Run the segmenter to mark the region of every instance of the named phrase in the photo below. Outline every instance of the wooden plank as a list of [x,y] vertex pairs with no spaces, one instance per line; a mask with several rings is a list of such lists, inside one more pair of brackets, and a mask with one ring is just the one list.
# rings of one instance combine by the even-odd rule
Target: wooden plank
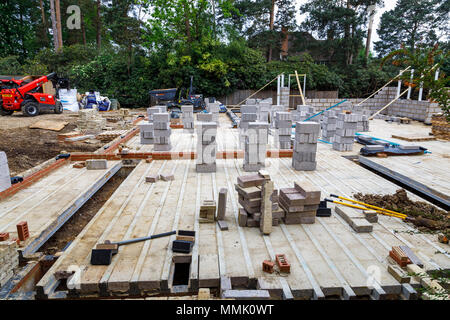
[[45,120],[40,120],[28,126],[31,129],[41,129],[55,131],[60,131],[70,122],[65,121]]

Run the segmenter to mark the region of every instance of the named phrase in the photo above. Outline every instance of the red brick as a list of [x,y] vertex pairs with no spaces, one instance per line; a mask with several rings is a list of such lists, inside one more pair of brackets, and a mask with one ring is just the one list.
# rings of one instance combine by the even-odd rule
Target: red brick
[[269,273],[273,273],[274,271],[274,263],[272,261],[268,260],[264,260],[262,266],[262,270],[265,272]]
[[276,257],[276,261],[279,268],[280,272],[289,273],[290,273],[290,265],[287,260],[285,256],[285,254],[277,254]]
[[0,241],[5,241],[9,239],[9,233],[0,233]]
[[393,251],[389,251],[389,256],[399,265],[403,268],[407,266],[407,264],[409,264],[412,262],[409,259],[409,257],[407,261],[401,261],[401,258],[396,255]]
[[17,229],[18,237],[20,241],[24,241],[29,238],[29,232],[28,225],[26,221],[23,221],[18,223],[17,225]]

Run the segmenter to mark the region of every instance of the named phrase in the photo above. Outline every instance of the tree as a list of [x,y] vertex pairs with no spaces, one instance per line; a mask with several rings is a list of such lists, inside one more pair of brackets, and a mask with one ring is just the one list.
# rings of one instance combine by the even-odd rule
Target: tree
[[415,70],[413,79],[410,79],[410,74],[406,73],[401,76],[406,85],[410,85],[416,89],[422,87],[428,90],[428,98],[432,100],[437,101],[448,121],[450,121],[450,94],[447,87],[450,85],[450,80],[442,70],[441,71],[437,80],[435,78],[435,72],[443,66],[450,56],[450,51],[439,50],[439,45],[437,44],[430,48],[420,45],[414,48],[403,47],[390,53],[382,59],[382,65],[390,61],[397,66],[411,66]]
[[39,2],[32,0],[5,0],[0,3],[0,56],[4,57],[10,55],[14,55],[19,56],[20,61],[24,61],[29,55],[34,55],[43,45],[42,39],[41,18],[41,11]]
[[101,32],[102,28],[101,23],[101,0],[97,0],[96,9],[97,7],[96,22],[96,39],[97,49],[100,50],[101,46]]
[[398,0],[395,8],[389,11],[384,12],[381,18],[379,26],[377,30],[380,40],[374,43],[375,49],[381,57],[392,51],[399,48],[403,44],[413,52],[419,44],[431,46],[438,40],[437,33],[438,24],[442,20],[436,20],[436,15],[440,4],[443,0]]
[[362,40],[364,36],[363,30],[367,17],[367,12],[369,7],[383,2],[379,0],[309,0],[306,4],[302,5],[300,9],[302,13],[306,14],[307,18],[302,24],[302,28],[309,31],[317,34],[319,38],[327,40],[327,47],[331,55],[336,55],[337,59],[347,65],[353,64],[353,58],[359,51],[362,47]]

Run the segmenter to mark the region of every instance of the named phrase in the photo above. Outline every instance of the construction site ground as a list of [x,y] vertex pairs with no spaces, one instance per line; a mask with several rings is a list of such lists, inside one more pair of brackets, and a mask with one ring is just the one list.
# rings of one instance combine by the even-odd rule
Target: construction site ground
[[[387,271],[388,253],[392,246],[406,245],[415,251],[427,271],[450,269],[450,257],[447,246],[438,242],[435,235],[418,231],[415,226],[387,216],[380,216],[371,233],[355,233],[344,220],[335,214],[328,218],[317,218],[314,225],[278,225],[269,236],[262,236],[258,228],[242,228],[237,223],[238,202],[234,187],[238,176],[246,174],[242,169],[242,159],[217,159],[217,173],[195,173],[195,160],[187,159],[140,161],[135,169],[125,178],[110,179],[122,166],[121,161],[108,161],[108,169],[92,171],[72,168],[72,164],[65,164],[31,186],[20,191],[0,204],[0,232],[9,231],[14,237],[16,219],[28,220],[31,238],[25,245],[29,252],[42,251],[53,253],[72,241],[36,286],[40,297],[55,298],[62,282],[54,277],[56,273],[76,266],[82,271],[79,278],[71,278],[77,282],[68,295],[80,297],[125,297],[186,294],[195,295],[198,288],[208,287],[214,290],[218,289],[221,277],[229,277],[234,288],[254,288],[267,289],[273,298],[290,298],[305,299],[326,297],[385,298],[394,297],[419,287],[419,283],[413,279],[410,288],[394,279]],[[394,194],[400,187],[343,157],[357,154],[361,145],[355,144],[351,152],[335,152],[328,143],[318,143],[318,169],[311,172],[294,171],[291,166],[291,159],[274,157],[266,159],[266,168],[275,183],[275,188],[292,187],[294,182],[308,181],[321,190],[323,198],[333,193],[352,198],[356,193],[371,194]],[[433,152],[422,156],[372,158],[378,161],[388,161],[404,174],[427,183],[444,192],[450,188],[449,181],[441,171],[450,149],[450,142],[438,141],[404,143],[419,144]],[[191,255],[173,254],[170,244],[174,237],[134,244],[121,248],[110,266],[93,266],[89,264],[90,251],[96,244],[105,240],[116,241],[179,229],[196,230],[196,241]],[[222,232],[215,223],[199,223],[197,218],[201,200],[216,199],[220,187],[228,188],[226,220],[230,229]],[[419,123],[397,125],[379,120],[372,120],[369,135],[391,140],[391,134],[415,130],[428,134],[429,128]],[[217,138],[218,151],[238,150],[239,129],[231,129],[227,115],[221,115]],[[291,264],[291,274],[268,274],[261,271],[262,260],[273,259],[277,253],[284,253]],[[174,129],[172,135],[173,151],[195,151],[196,133],[182,129]],[[187,283],[181,286],[173,284],[175,268],[178,263],[190,263]],[[140,145],[138,135],[123,143],[134,153],[152,152],[152,145]],[[151,184],[145,182],[145,176],[158,173],[173,173],[176,180]],[[406,191],[408,198],[432,205],[411,192]],[[269,149],[275,149],[274,138],[269,136]],[[375,272],[375,281],[367,282],[368,275]],[[105,192],[92,197],[105,184]],[[442,178],[430,180],[425,175],[435,175]],[[62,216],[68,216],[64,223],[60,222]],[[410,170],[417,161],[422,164]]]
[[[4,116],[0,117],[0,149],[7,154],[10,171],[12,176],[18,175],[23,172],[38,165],[43,162],[58,155],[63,151],[70,152],[92,152],[103,146],[102,142],[91,138],[88,143],[85,141],[68,143],[58,140],[58,134],[71,132],[77,129],[76,122],[78,119],[78,113],[74,112],[65,111],[61,114],[45,113],[35,117],[29,117],[23,116],[21,112],[17,112],[10,116]],[[44,120],[62,122],[69,122],[61,131],[54,131],[42,129],[32,129],[28,127],[37,122]],[[103,113],[106,118],[113,118],[119,115],[117,111]],[[113,129],[121,129],[117,123],[109,121],[106,124]]]

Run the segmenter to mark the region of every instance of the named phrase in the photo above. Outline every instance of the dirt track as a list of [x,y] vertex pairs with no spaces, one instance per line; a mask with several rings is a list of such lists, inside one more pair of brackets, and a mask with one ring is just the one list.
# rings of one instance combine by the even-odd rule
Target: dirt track
[[[76,122],[78,119],[78,113],[64,111],[64,113],[59,115],[52,113],[42,114],[36,117],[28,117],[24,116],[20,113],[15,113],[11,116],[0,116],[0,151],[6,151],[11,176],[17,175],[45,161],[58,155],[62,151],[73,152],[77,151],[91,152],[96,150],[104,144],[102,142],[95,143],[78,142],[69,144],[58,141],[58,134],[70,132],[76,129]],[[64,127],[60,132],[38,129],[29,129],[30,125],[41,120],[48,120],[65,121],[70,123]],[[108,126],[115,128],[118,124],[108,122]],[[118,115],[117,113],[109,112],[105,115],[110,116]]]

